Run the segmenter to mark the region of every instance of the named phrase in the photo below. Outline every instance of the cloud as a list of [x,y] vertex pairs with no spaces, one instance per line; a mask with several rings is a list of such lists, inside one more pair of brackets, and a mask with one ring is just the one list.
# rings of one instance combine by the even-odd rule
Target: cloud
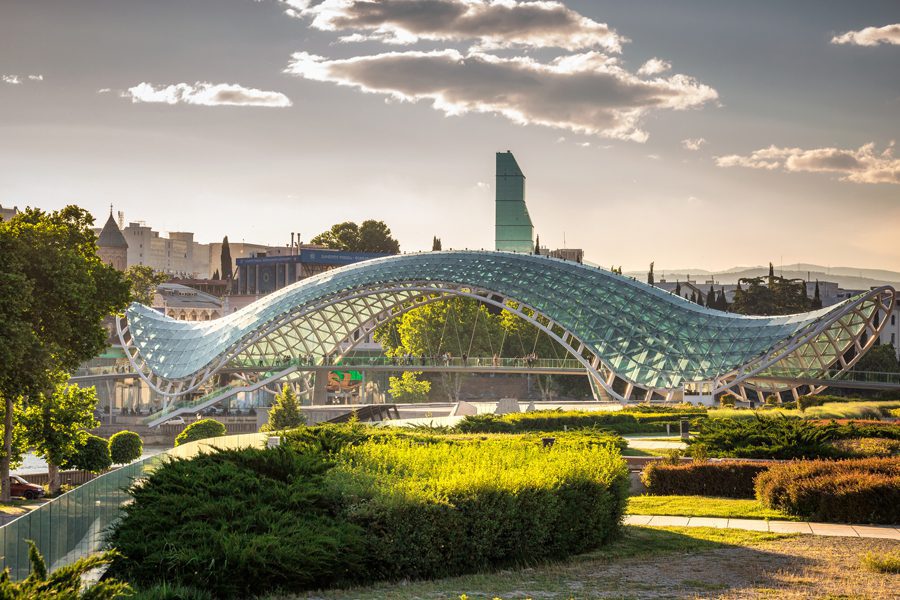
[[98,89],[97,92],[99,94],[103,94],[110,93],[112,92],[111,88],[100,88],[102,89]]
[[43,81],[44,77],[40,74],[35,74],[37,75],[29,75],[27,76],[29,80],[36,81]]
[[880,183],[900,184],[900,159],[894,157],[893,153],[894,143],[893,142],[881,153],[876,152],[874,143],[866,144],[855,150],[851,149],[825,148],[806,150],[798,148],[781,148],[774,146],[758,150],[747,156],[735,155],[716,157],[716,164],[721,167],[741,167],[771,170],[782,169],[789,172],[823,172],[840,174],[842,181],[871,184]]
[[868,27],[858,31],[849,31],[841,35],[833,37],[831,41],[832,44],[849,44],[863,46],[875,46],[883,43],[887,44],[900,45],[900,23],[877,27]]
[[505,58],[474,52],[464,55],[455,50],[427,51],[392,52],[335,61],[301,51],[293,55],[286,72],[311,80],[330,82],[407,101],[430,100],[435,108],[453,116],[473,112],[499,114],[519,124],[537,124],[575,132],[643,142],[649,137],[640,128],[641,118],[649,111],[663,109],[679,110],[698,107],[717,98],[717,91],[688,76],[678,75],[646,81],[623,69],[615,59],[596,52],[564,56],[544,64],[528,57]]
[[21,83],[21,79],[16,75],[9,75],[3,74],[0,78],[5,83],[13,85],[17,85]]
[[707,143],[705,139],[701,137],[702,138],[688,138],[681,141],[681,146],[688,150],[695,151],[700,150],[701,146]]
[[422,40],[435,41],[475,41],[480,48],[534,47],[538,48],[555,47],[572,51],[593,48],[602,48],[610,52],[620,52],[622,43],[628,41],[606,25],[592,20],[556,1],[548,0],[326,0],[319,2],[308,0],[280,0],[288,6],[287,13],[296,17],[309,17],[313,28],[325,31],[353,31],[343,41],[352,42],[378,40],[386,43],[408,45]]
[[249,88],[236,84],[198,82],[194,84],[181,83],[156,87],[149,83],[143,82],[128,89],[121,96],[131,98],[133,103],[146,103],[187,104],[207,106],[247,106],[270,107],[288,107],[292,105],[290,99],[282,93]]
[[638,69],[637,73],[638,75],[647,76],[659,74],[670,70],[672,65],[667,61],[654,57],[647,61]]

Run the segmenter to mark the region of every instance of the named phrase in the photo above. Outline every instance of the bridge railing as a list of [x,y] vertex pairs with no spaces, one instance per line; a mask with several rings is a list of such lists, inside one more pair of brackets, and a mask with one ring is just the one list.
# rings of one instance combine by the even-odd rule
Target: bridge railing
[[21,580],[28,576],[30,567],[26,540],[33,540],[51,568],[55,569],[72,563],[101,549],[107,532],[120,516],[120,507],[131,498],[126,491],[136,481],[170,457],[189,458],[211,448],[239,448],[253,446],[263,446],[268,438],[268,433],[217,437],[188,443],[159,454],[108,472],[54,499],[0,527],[0,570],[8,566],[12,580]]
[[852,371],[840,372],[836,369],[825,372],[799,369],[766,369],[757,376],[765,378],[780,378],[801,380],[806,379],[826,381],[830,380],[835,381],[888,384],[900,386],[900,373],[867,371]]
[[351,356],[332,361],[332,357],[319,356],[294,359],[290,358],[238,359],[230,361],[227,368],[236,369],[242,368],[255,369],[281,369],[295,366],[302,371],[304,367],[319,370],[325,368],[339,371],[354,367],[402,367],[404,371],[416,366],[438,368],[442,367],[457,368],[549,369],[585,369],[578,360],[571,358],[558,359],[519,357],[514,358],[484,357],[468,357],[452,356],[448,357],[438,356],[406,355],[397,357],[375,356]]

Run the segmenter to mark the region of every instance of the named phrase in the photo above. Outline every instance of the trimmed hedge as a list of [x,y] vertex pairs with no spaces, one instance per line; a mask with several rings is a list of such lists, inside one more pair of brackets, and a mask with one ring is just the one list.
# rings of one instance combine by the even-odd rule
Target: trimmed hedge
[[485,414],[465,417],[454,429],[463,433],[512,433],[561,431],[571,429],[598,428],[607,429],[620,434],[641,433],[658,433],[665,432],[667,423],[677,428],[680,418],[695,419],[706,415],[706,411],[669,409],[661,412],[648,412],[641,410],[635,412],[617,411],[613,412],[569,411],[551,410],[501,415]]
[[121,553],[108,572],[145,588],[161,583],[192,586],[209,591],[216,598],[256,597],[272,591],[295,592],[393,579],[431,578],[569,556],[598,547],[617,534],[627,500],[628,471],[615,446],[565,440],[545,449],[536,436],[468,439],[373,431],[355,425],[302,428],[285,436],[279,448],[216,452],[165,463],[131,491],[134,501],[126,505],[109,541]]
[[177,446],[190,442],[215,437],[224,436],[226,433],[226,427],[221,423],[213,419],[201,419],[189,425],[175,438],[174,445]]
[[143,451],[143,443],[140,437],[137,433],[128,430],[124,430],[116,433],[111,436],[108,442],[111,459],[114,464],[126,464],[138,459],[141,455]]
[[773,465],[767,472],[760,474],[756,481],[755,490],[757,499],[767,507],[815,520],[842,522],[894,524],[900,523],[900,458],[872,458],[838,461],[802,461]]
[[768,470],[772,463],[732,461],[710,462],[694,462],[674,465],[660,462],[649,463],[641,473],[641,479],[650,494],[657,495],[691,495],[736,498],[754,498],[754,481],[759,474]]

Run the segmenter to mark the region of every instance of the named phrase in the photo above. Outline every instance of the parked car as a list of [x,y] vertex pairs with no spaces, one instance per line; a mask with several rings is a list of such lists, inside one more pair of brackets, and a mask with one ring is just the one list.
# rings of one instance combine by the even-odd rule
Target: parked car
[[30,500],[39,498],[43,496],[45,492],[42,486],[28,482],[18,475],[10,475],[10,495],[23,497]]
[[173,418],[163,423],[165,425],[183,425],[186,423],[183,417],[179,416],[174,418]]

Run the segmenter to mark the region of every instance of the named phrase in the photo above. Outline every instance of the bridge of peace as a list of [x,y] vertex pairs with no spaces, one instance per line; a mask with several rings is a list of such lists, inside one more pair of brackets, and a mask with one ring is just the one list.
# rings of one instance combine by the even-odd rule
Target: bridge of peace
[[[819,311],[785,316],[750,317],[710,309],[631,278],[575,262],[522,253],[487,251],[451,251],[391,256],[357,263],[310,277],[271,294],[234,313],[212,321],[177,321],[135,302],[117,324],[120,341],[136,374],[166,400],[165,406],[146,421],[151,427],[179,414],[194,413],[241,392],[259,389],[274,391],[287,383],[312,392],[315,373],[348,366],[365,371],[429,371],[579,373],[588,376],[596,400],[627,402],[682,400],[686,390],[703,388],[712,395],[730,392],[747,401],[761,401],[772,392],[796,396],[843,384],[854,364],[875,344],[895,301],[895,289],[883,286]],[[441,360],[353,359],[353,349],[380,325],[412,309],[453,297],[464,297],[514,313],[548,335],[569,353],[567,360],[498,360],[493,357]]]

